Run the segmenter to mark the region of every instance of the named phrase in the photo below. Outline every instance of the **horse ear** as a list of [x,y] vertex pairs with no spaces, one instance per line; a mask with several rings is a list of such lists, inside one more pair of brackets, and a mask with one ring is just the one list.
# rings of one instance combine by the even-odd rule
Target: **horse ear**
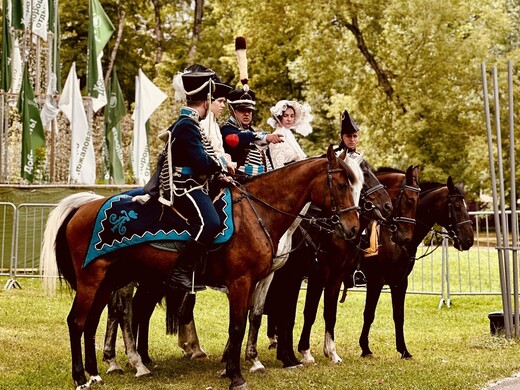
[[327,157],[329,161],[333,161],[336,157],[334,151],[334,146],[331,144],[330,144],[327,150]]
[[447,181],[447,185],[449,192],[453,192],[454,186],[454,184],[451,176],[449,176]]

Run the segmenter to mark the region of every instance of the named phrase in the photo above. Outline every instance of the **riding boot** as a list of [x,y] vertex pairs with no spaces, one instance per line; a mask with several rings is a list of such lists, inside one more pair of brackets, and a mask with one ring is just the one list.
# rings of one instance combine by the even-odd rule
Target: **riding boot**
[[168,284],[169,289],[180,289],[191,292],[192,291],[198,291],[206,289],[204,285],[192,285],[194,281],[194,272],[197,263],[201,261],[202,257],[206,251],[206,245],[203,244],[193,239],[190,239],[182,252],[179,256],[172,270]]

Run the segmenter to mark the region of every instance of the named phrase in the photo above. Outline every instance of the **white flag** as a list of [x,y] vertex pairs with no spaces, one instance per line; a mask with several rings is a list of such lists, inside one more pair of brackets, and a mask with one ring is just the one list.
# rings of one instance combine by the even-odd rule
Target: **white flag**
[[11,64],[12,73],[11,92],[15,93],[19,93],[21,88],[23,76],[23,67],[20,50],[19,42],[18,38],[14,38],[13,42],[13,46]]
[[89,129],[88,122],[83,103],[80,89],[79,80],[76,74],[75,63],[73,63],[60,98],[58,106],[67,117],[71,124],[71,151],[69,179],[71,183],[82,184],[95,184],[95,171],[96,171],[94,150],[91,129]]
[[55,107],[55,103],[53,97],[54,93],[56,90],[56,76],[53,72],[49,79],[47,87],[46,94],[45,103],[41,110],[40,114],[42,122],[43,128],[48,128],[50,124],[56,117],[59,112],[59,108]]
[[36,35],[41,37],[45,42],[47,39],[47,30],[49,14],[48,0],[25,0],[24,5],[24,18],[26,22],[26,27],[30,27],[27,25],[27,21],[31,21],[30,25],[32,32]]
[[146,123],[153,113],[168,96],[164,93],[148,79],[141,69],[139,69],[139,74],[136,78],[136,88],[135,109],[132,116],[134,123],[134,130],[132,146],[132,166],[133,172],[136,182],[139,186],[144,186],[150,178],[150,170],[149,153],[146,129]]

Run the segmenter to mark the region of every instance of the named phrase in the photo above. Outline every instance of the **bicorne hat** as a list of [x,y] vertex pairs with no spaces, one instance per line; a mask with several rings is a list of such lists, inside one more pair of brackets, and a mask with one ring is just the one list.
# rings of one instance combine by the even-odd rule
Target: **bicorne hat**
[[341,135],[346,134],[351,134],[355,133],[359,131],[359,129],[356,123],[353,119],[349,114],[347,110],[345,110],[341,115]]
[[173,86],[175,90],[175,99],[179,101],[185,100],[189,102],[198,101],[203,101],[207,99],[209,94],[213,93],[214,89],[214,82],[212,79],[215,73],[209,70],[207,71],[187,71],[182,73],[178,73],[174,78],[173,82]]
[[[228,93],[234,88],[223,82],[219,76],[215,72],[211,78],[213,79],[215,86],[212,95],[212,100],[214,100],[223,97],[227,97]],[[194,64],[185,69],[186,71],[193,72],[214,72],[211,69],[204,66],[200,64]]]
[[251,90],[245,91],[241,87],[240,89],[236,89],[230,92],[227,97],[228,102],[233,109],[248,109],[255,110],[255,93]]

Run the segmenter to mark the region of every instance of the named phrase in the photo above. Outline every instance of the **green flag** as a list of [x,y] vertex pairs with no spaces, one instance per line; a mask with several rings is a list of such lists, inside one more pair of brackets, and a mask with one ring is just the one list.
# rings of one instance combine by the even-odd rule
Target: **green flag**
[[103,55],[103,49],[107,43],[114,31],[114,27],[101,6],[98,0],[90,0],[89,13],[88,48],[87,81],[87,90],[93,101],[93,109],[95,113],[101,108],[106,105],[107,101],[101,64],[101,59]]
[[35,98],[34,93],[29,77],[27,66],[24,67],[22,85],[18,102],[18,109],[22,122],[22,154],[21,177],[26,179],[30,182],[34,181],[36,169],[41,169],[42,164],[45,160],[45,136],[40,116],[40,110]]
[[108,103],[105,107],[105,139],[107,152],[105,162],[106,170],[108,176],[113,178],[115,184],[125,184],[123,168],[123,153],[120,122],[123,117],[126,113],[126,109],[124,101],[124,97],[122,93],[115,68],[114,68],[111,79],[109,83],[107,93],[108,97]]
[[11,23],[13,27],[17,30],[23,30],[25,29],[24,20],[24,0],[12,0],[11,7],[12,5],[12,16]]
[[57,0],[49,0],[49,16],[48,27],[49,31],[52,31],[54,35],[52,51],[53,54],[52,59],[51,71],[56,75],[56,90],[59,94],[62,91],[61,84],[60,50],[61,37],[60,20],[59,15],[57,7]]
[[10,31],[10,21],[8,15],[8,0],[3,0],[3,4],[2,7],[3,11],[2,28],[2,58],[0,80],[0,90],[8,91],[11,85],[11,61],[12,43]]

